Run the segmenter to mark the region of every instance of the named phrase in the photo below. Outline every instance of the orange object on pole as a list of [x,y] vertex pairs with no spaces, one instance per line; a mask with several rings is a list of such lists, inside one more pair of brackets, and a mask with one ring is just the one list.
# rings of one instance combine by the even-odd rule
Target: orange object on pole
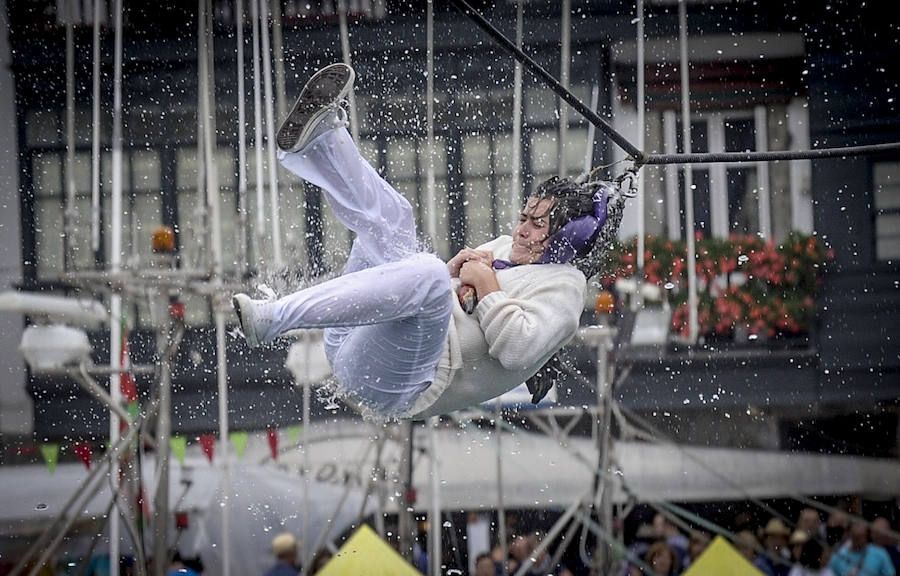
[[154,253],[175,253],[175,235],[172,227],[165,225],[161,225],[154,229],[152,236],[152,248]]
[[608,291],[602,291],[598,293],[595,302],[595,311],[599,314],[611,314],[615,309],[615,299],[612,293]]

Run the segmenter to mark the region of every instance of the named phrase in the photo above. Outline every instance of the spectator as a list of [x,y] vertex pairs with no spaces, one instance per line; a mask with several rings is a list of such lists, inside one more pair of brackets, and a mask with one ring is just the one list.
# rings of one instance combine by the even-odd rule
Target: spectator
[[689,542],[686,536],[679,531],[677,527],[673,524],[662,514],[656,514],[653,520],[653,527],[657,539],[664,541],[675,550],[678,559],[680,565],[686,555]]
[[790,568],[790,552],[788,546],[788,540],[791,533],[785,524],[778,518],[771,518],[763,530],[763,539],[765,554],[761,556],[762,561],[766,562],[770,568],[770,573],[776,576],[786,576]]
[[[677,554],[673,547],[660,539],[652,545],[645,555],[644,560],[649,567],[659,576],[674,576],[680,573]],[[643,572],[633,567],[631,575],[636,576],[644,574]]]
[[535,553],[543,538],[543,533],[536,532],[528,535],[526,539],[528,543],[528,556],[533,559],[533,563],[528,573],[531,576],[573,576],[571,572],[568,568],[560,564],[551,567],[551,558],[546,549],[539,554]]
[[799,562],[799,560],[804,544],[811,539],[810,534],[804,530],[800,529],[796,529],[792,534],[789,540],[789,545],[791,549],[791,559],[794,563]]
[[167,573],[168,576],[199,576],[199,574],[187,565],[177,550],[172,555],[172,559],[169,565]]
[[849,539],[833,555],[830,562],[830,567],[836,576],[895,576],[896,573],[887,552],[883,548],[869,543],[869,529],[865,522],[858,520],[852,523],[849,530]]
[[700,531],[693,531],[690,535],[687,553],[685,558],[684,567],[686,569],[695,562],[700,555],[705,551],[711,541],[711,537],[708,533]]
[[900,550],[898,550],[898,540],[892,533],[892,528],[889,521],[883,517],[878,517],[872,522],[871,533],[871,539],[873,543],[885,549],[889,556],[896,573],[900,571]]
[[[641,524],[636,533],[635,540],[628,548],[631,557],[639,558],[643,559],[652,544],[655,540],[655,532],[653,526],[649,524]],[[625,562],[621,574],[623,576],[628,576],[631,574],[633,565],[629,562]]]
[[475,563],[475,569],[474,576],[496,576],[498,573],[497,567],[493,558],[489,552],[483,552],[477,556]]
[[835,549],[839,547],[845,540],[847,535],[847,530],[849,526],[849,517],[843,512],[838,510],[829,515],[826,525],[826,541],[828,545]]
[[271,546],[271,551],[276,560],[276,564],[265,573],[265,576],[297,576],[299,569],[297,562],[298,542],[295,536],[290,533],[286,532],[277,535],[272,541]]
[[740,554],[749,562],[760,571],[767,576],[775,576],[772,570],[772,566],[760,553],[762,549],[756,536],[750,530],[742,530],[736,534],[735,546]]
[[333,556],[331,552],[326,549],[322,549],[315,554],[311,561],[309,574],[310,576],[314,575],[322,569],[330,561]]
[[834,576],[833,572],[826,564],[826,551],[822,545],[815,539],[808,536],[805,531],[798,531],[807,537],[806,541],[800,545],[800,553],[797,562],[789,572],[789,576]]
[[821,518],[817,510],[808,507],[801,510],[796,523],[796,530],[800,530],[805,532],[812,537],[822,537],[824,534]]

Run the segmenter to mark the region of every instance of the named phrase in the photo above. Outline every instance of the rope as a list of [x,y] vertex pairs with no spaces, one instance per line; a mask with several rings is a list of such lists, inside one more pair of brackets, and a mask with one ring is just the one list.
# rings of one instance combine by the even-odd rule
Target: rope
[[490,36],[504,49],[509,52],[521,63],[592,124],[601,130],[615,143],[639,163],[643,163],[645,155],[591,109],[580,101],[551,75],[507,38],[464,0],[450,0],[458,10],[469,17],[485,32]]
[[687,164],[772,161],[805,160],[877,154],[900,151],[900,142],[880,144],[792,151],[744,152],[703,153],[681,154],[651,154],[646,156],[642,163],[637,157],[633,158],[637,164],[659,165],[676,164]]

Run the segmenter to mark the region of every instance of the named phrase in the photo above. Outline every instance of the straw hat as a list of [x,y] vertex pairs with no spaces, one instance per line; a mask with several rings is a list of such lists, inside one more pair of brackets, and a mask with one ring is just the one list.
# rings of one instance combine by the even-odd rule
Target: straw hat
[[285,532],[277,535],[272,541],[271,548],[273,555],[280,556],[292,553],[296,553],[298,543],[296,538],[293,534]]
[[791,535],[791,531],[787,527],[779,518],[772,518],[767,524],[763,532],[766,535],[778,535],[787,537]]

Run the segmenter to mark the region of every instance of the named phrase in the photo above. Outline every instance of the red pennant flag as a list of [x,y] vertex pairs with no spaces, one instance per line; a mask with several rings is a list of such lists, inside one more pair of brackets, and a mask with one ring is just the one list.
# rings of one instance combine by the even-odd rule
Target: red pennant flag
[[92,461],[92,453],[90,445],[82,442],[74,445],[74,452],[77,456],[84,464],[86,468],[90,469]]
[[210,463],[212,462],[214,454],[215,442],[215,435],[211,434],[204,434],[199,437],[199,440],[202,447],[204,453],[207,457]]
[[[127,405],[138,401],[138,397],[135,379],[131,373],[124,371],[120,373],[120,389],[123,401]],[[122,340],[121,347],[120,364],[123,370],[130,369],[131,365],[128,338],[128,332],[126,319],[123,314],[122,321]]]
[[267,430],[267,437],[270,450],[273,460],[277,460],[278,452],[278,435],[277,430],[271,428]]

